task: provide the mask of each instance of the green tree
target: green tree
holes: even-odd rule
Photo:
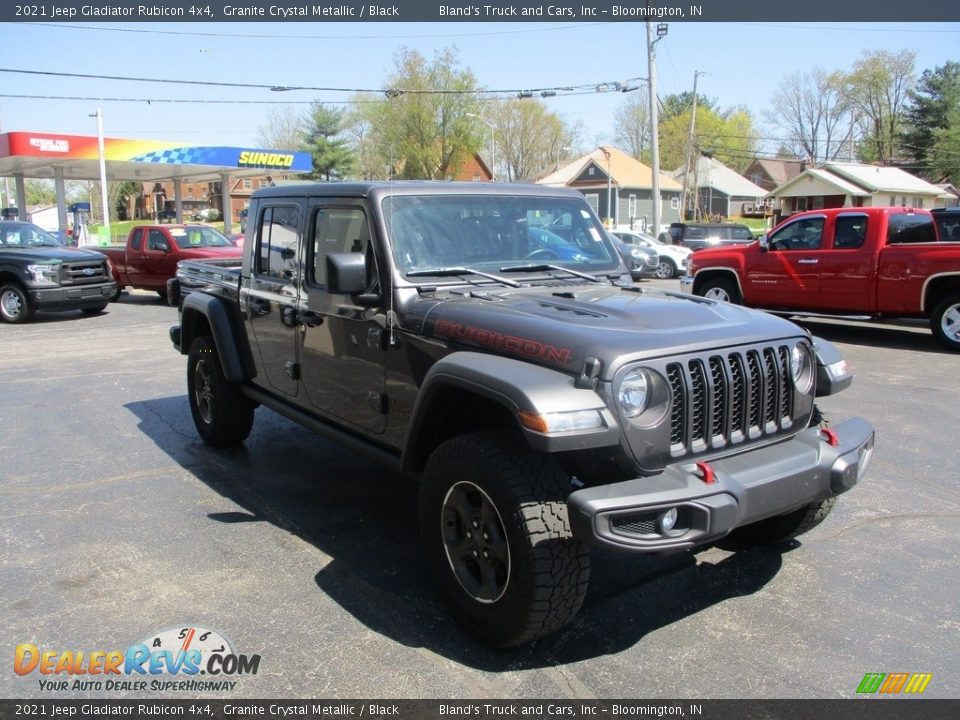
[[[659,119],[665,121],[683,114],[689,119],[689,113],[693,104],[693,94],[690,90],[682,93],[668,95],[660,100]],[[697,107],[706,109],[720,116],[721,111],[716,98],[711,99],[702,94],[697,93]]]
[[[905,160],[903,167],[932,180],[941,180],[945,175],[952,177],[954,182],[960,180],[955,170],[943,173],[944,161],[948,164],[951,158],[960,156],[960,145],[950,148],[949,136],[957,126],[957,114],[960,110],[960,63],[951,61],[933,70],[924,70],[916,86],[909,94],[908,104],[904,112],[904,125],[900,138],[900,146]]]
[[[846,94],[855,108],[861,131],[861,140],[857,151],[862,161],[889,164],[899,157],[899,143],[901,127],[904,122],[904,112],[910,92],[915,82],[915,51],[905,50],[896,53],[886,50],[863,52],[846,78]]]
[[[313,163],[312,178],[326,180],[339,179],[348,175],[351,171],[354,161],[354,152],[347,138],[343,136],[344,124],[344,110],[332,108],[318,102],[312,105],[310,115],[306,122],[304,134],[304,148],[311,153]]]
[[[932,177],[937,180],[947,180],[954,184],[960,184],[960,104],[955,104],[947,113],[945,127],[937,128],[933,133],[933,144],[931,150],[931,161],[934,172]]]
[[[24,190],[28,207],[38,207],[51,206],[56,203],[56,193],[52,182],[47,180],[28,180],[24,182]]]
[[[709,107],[702,107],[697,105],[694,139],[694,149],[708,154],[735,170],[744,170],[751,162],[759,142],[758,135],[754,128],[752,116],[745,108],[730,109],[721,115]],[[668,169],[680,168],[685,164],[688,145],[691,107],[683,112],[667,119],[659,127],[660,153],[661,167]]]
[[[461,67],[455,49],[449,48],[439,51],[430,62],[417,51],[403,47],[395,57],[395,68],[387,82],[388,91],[385,99],[359,106],[353,117],[354,136],[357,137],[356,122],[367,123],[362,135],[373,143],[381,165],[386,164],[391,170],[391,175],[411,179],[442,179],[452,176],[459,164],[483,146],[483,139],[474,116],[481,115],[480,103],[476,98],[477,82],[471,71]]]
[[[108,182],[108,196],[112,210],[111,219],[122,220],[129,220],[132,216],[131,212],[136,198],[142,193],[142,184],[130,181]]]

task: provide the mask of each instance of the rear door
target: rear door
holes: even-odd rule
[[[876,294],[876,254],[866,242],[870,228],[868,214],[861,212],[845,212],[835,216],[828,230],[829,237],[824,250],[820,255],[821,308],[826,311],[873,313]]]
[[[297,199],[282,199],[263,201],[259,207],[254,233],[255,250],[251,265],[249,282],[241,291],[241,303],[245,309],[249,335],[255,339],[258,373],[257,382],[271,390],[293,397],[298,394],[299,376],[296,310],[300,292],[300,248],[302,205]]]

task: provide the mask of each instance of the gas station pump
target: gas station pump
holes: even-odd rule
[[[68,206],[68,211],[72,217],[71,221],[72,229],[71,243],[80,246],[93,244],[90,237],[87,227],[88,224],[87,219],[91,209],[90,202],[77,202]]]

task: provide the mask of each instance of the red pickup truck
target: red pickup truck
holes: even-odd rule
[[[113,272],[118,288],[117,295],[126,286],[155,291],[162,297],[166,297],[166,281],[175,276],[178,262],[187,259],[212,259],[241,258],[242,250],[216,229],[202,224],[138,225],[130,231],[125,245],[98,247],[98,251],[108,256],[113,266]]]
[[[850,207],[802,212],[790,216],[760,240],[749,245],[700,250],[691,257],[680,289],[698,295],[771,310],[837,315],[881,317],[928,317],[934,335],[943,346],[960,352],[960,242],[939,238],[930,211],[896,207]]]

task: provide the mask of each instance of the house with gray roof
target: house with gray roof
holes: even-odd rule
[[[696,217],[705,217],[719,219],[742,216],[753,212],[756,207],[762,207],[767,190],[757,185],[714,158],[702,155],[693,168],[686,172],[688,192],[692,193],[696,187],[696,209],[691,198],[687,202],[688,211],[696,210]],[[682,183],[685,170],[682,166],[672,173],[673,177]]]

